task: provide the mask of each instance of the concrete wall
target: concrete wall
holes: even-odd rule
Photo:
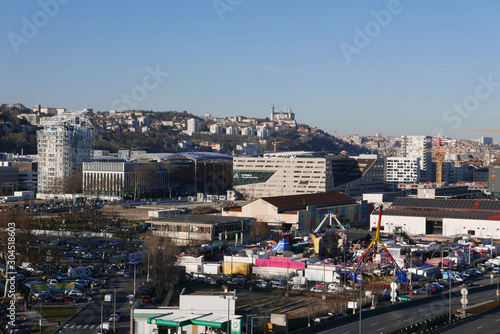
[[[463,219],[443,218],[443,235],[447,236],[461,234],[469,234],[468,231],[472,230],[476,233],[473,236],[483,238],[500,238],[500,221],[492,220],[481,220]]]
[[[381,225],[385,228],[381,231],[384,233],[393,233],[396,226],[397,227],[402,227],[404,231],[412,235],[418,235],[420,234],[425,235],[426,225],[426,221],[425,217],[394,216],[382,215]],[[378,215],[370,215],[370,230],[376,229],[378,221]]]
[[[481,220],[467,219],[443,218],[443,236],[451,236],[463,234],[469,234],[468,231],[474,230],[474,237],[487,238],[500,238],[500,221],[494,220]],[[402,227],[404,231],[412,235],[426,235],[426,221],[425,217],[394,216],[382,215],[382,219],[381,226],[384,227],[382,231],[384,233],[393,233],[396,227]],[[378,220],[378,215],[370,215],[370,230],[376,228]]]
[[[266,279],[280,279],[285,280],[287,277],[287,269],[285,268],[260,267],[255,267],[255,265],[252,269],[253,274],[261,278]],[[298,270],[288,269],[288,277],[290,277],[302,275],[303,270]]]
[[[329,267],[325,267],[324,271],[323,268],[309,268],[309,267],[305,269],[305,276],[309,281],[326,282],[331,283],[329,282],[334,282],[335,271],[329,270],[328,271]]]
[[[235,314],[235,300],[232,295],[228,295],[224,299],[222,295],[202,295],[195,294],[191,295],[180,295],[179,309],[184,311],[188,310],[195,311],[205,311],[210,310],[210,312],[227,314],[228,310],[228,306],[230,307],[229,312],[231,314]]]

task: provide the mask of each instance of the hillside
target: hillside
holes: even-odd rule
[[[215,151],[230,154],[235,150],[236,146],[245,143],[256,143],[260,152],[274,151],[274,141],[277,151],[321,151],[338,152],[345,151],[352,155],[368,152],[360,146],[351,145],[318,129],[311,129],[308,125],[300,124],[300,132],[295,129],[286,128],[279,131],[272,131],[270,137],[263,139],[256,136],[228,135],[224,133],[209,134],[209,128],[213,121],[203,119],[186,112],[169,111],[165,112],[139,111],[121,112],[119,117],[105,113],[91,114],[90,119],[96,130],[95,150],[107,150],[114,154],[119,150],[143,150],[149,152]],[[0,115],[0,152],[10,152],[21,153],[21,149],[27,154],[36,154],[36,131],[37,127],[30,124],[17,109],[2,104]],[[185,132],[187,120],[191,118],[198,118],[201,132],[189,136]],[[223,123],[238,126],[226,118]],[[211,147],[220,148],[216,151]]]

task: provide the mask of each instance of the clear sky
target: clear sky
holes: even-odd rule
[[[484,134],[466,132],[466,129],[500,128],[500,1],[339,1],[249,0],[167,1],[42,0],[38,1],[2,1],[0,27],[0,102],[67,108],[74,111],[92,107],[95,111],[131,109],[188,111],[196,115],[267,117],[273,100],[277,110],[292,108],[298,122],[316,126],[332,134],[345,135],[349,134],[397,136],[402,135],[432,135],[440,131],[453,138],[477,138]]]

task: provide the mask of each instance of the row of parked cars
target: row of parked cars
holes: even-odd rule
[[[7,316],[10,314],[8,308],[7,310],[7,305],[6,305],[2,303],[0,305],[0,329],[1,329],[3,333],[12,334],[31,334],[31,331],[27,329],[23,329],[19,328],[16,324],[12,325],[9,322],[12,320]]]

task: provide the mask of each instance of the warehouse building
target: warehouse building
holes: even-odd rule
[[[340,192],[329,192],[323,193],[269,197],[261,198],[251,202],[239,208],[230,209],[223,212],[223,215],[235,217],[254,217],[259,221],[266,222],[271,229],[276,230],[296,232],[304,234],[308,234],[317,226],[318,226],[328,213],[332,213],[347,218],[351,224],[360,227],[367,227],[367,203],[364,201],[358,202],[354,199]]]
[[[410,235],[424,235],[445,236],[468,235],[481,238],[500,238],[500,201],[473,199],[434,199],[412,198],[396,198],[390,207],[383,211],[381,223],[381,231],[385,233],[393,233],[404,232]],[[370,230],[376,230],[378,219],[378,212],[374,211],[370,217]]]

